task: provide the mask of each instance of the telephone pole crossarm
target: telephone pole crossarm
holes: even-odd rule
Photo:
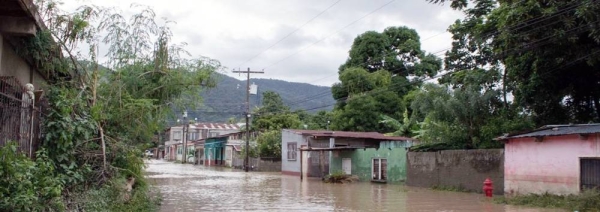
[[[262,74],[265,72],[263,71],[251,71],[249,67],[246,71],[240,71],[242,70],[235,71],[234,69],[233,73],[242,73],[247,74],[246,99],[246,108],[245,119],[246,125],[245,123],[246,133],[246,138],[244,166],[245,172],[248,172],[249,164],[249,147],[250,131],[249,127],[250,109],[249,97],[250,95],[250,74]]]

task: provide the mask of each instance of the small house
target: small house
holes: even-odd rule
[[[559,195],[577,194],[586,189],[600,188],[600,124],[580,124],[576,125],[548,125],[535,130],[502,136],[496,139],[505,142],[504,181],[504,192],[508,195],[539,194],[547,193]]]
[[[282,174],[301,176],[301,178],[310,177],[323,177],[328,174],[336,172],[342,172],[346,174],[358,176],[361,181],[387,182],[400,182],[406,180],[406,148],[412,146],[413,139],[402,137],[391,137],[375,132],[320,131],[316,130],[299,130],[283,129],[282,134]]]

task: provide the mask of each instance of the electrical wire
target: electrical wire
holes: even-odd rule
[[[257,54],[248,59],[237,66],[235,67],[239,67],[244,64],[254,59],[273,47],[280,43],[282,41],[289,37],[314,20],[318,17],[320,16],[333,7],[340,2],[342,1],[340,0],[338,0],[324,10],[319,13],[315,16],[310,19],[299,27],[294,30],[268,47]]]

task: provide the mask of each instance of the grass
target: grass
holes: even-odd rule
[[[463,188],[465,187],[459,186],[448,186],[434,185],[436,186],[431,187],[431,189],[440,191],[444,191],[461,192],[471,192],[470,190]]]
[[[511,197],[498,197],[494,198],[494,202],[501,204],[506,204],[528,206],[536,207],[553,208],[560,208],[569,210],[574,211],[581,211],[579,212],[588,211],[600,211],[600,193],[596,190],[589,190],[585,191],[578,195],[568,195],[564,196],[549,194],[534,194]]]

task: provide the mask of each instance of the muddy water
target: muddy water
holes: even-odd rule
[[[374,184],[370,183],[336,184],[325,184],[318,180],[306,180],[302,183],[298,177],[288,176],[277,173],[248,173],[229,169],[178,164],[162,161],[150,160],[146,172],[150,182],[157,186],[161,192],[163,199],[160,211],[481,211],[485,212],[492,211],[552,211],[501,205],[495,204],[478,194],[437,191],[426,189],[411,188],[400,185]]]

